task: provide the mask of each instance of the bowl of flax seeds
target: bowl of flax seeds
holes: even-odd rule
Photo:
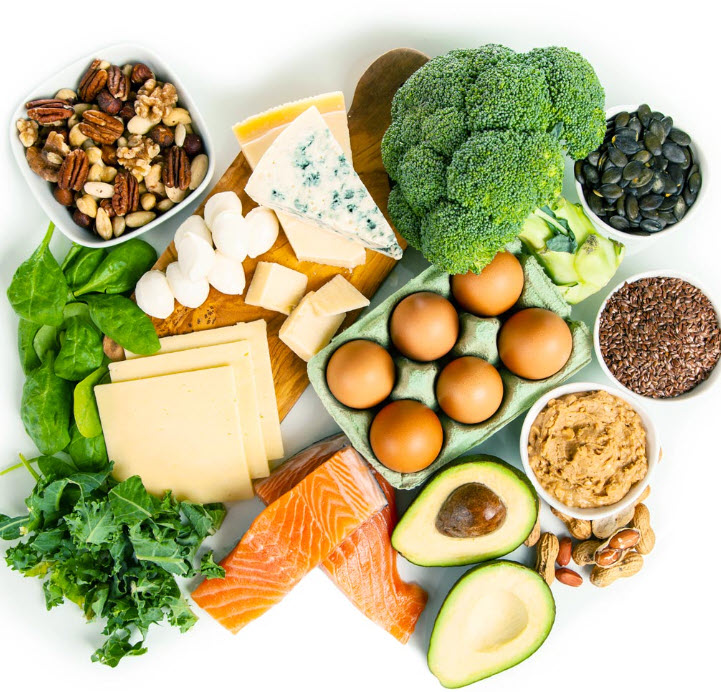
[[[599,310],[594,327],[594,347],[601,367],[608,376],[627,391],[645,398],[676,401],[698,395],[709,389],[721,376],[721,368],[716,367],[721,357],[721,317],[717,306],[699,286],[696,280],[673,271],[651,271],[629,277],[609,294]]]

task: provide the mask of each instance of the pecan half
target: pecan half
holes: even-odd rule
[[[80,191],[86,181],[89,170],[89,162],[85,151],[81,149],[77,149],[70,152],[65,158],[60,168],[58,175],[58,188],[68,190]]]
[[[116,65],[112,65],[108,70],[108,75],[106,87],[112,96],[123,101],[127,100],[130,92],[130,80],[128,75],[124,74],[121,68]]]
[[[167,152],[165,165],[163,169],[163,182],[166,187],[176,188],[182,190],[188,189],[190,182],[190,165],[188,157],[185,151],[181,148],[177,146],[173,146]]]
[[[28,117],[42,125],[47,125],[57,122],[69,119],[75,112],[72,105],[67,101],[59,99],[37,99],[26,103]]]
[[[94,142],[102,144],[112,144],[123,134],[124,128],[124,124],[114,117],[99,110],[87,110],[82,115],[83,122],[79,124],[80,132],[93,140]]]
[[[91,103],[105,86],[108,79],[108,72],[104,69],[99,69],[101,61],[96,58],[91,64],[81,79],[78,89],[78,96],[82,102]]]
[[[115,178],[114,185],[114,193],[112,199],[112,206],[115,213],[119,216],[123,216],[137,209],[139,202],[139,187],[138,182],[134,175],[126,170],[119,170]]]

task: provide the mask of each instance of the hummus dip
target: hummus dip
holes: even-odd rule
[[[580,508],[590,508],[606,506],[620,501],[634,485],[646,476],[648,469],[646,454],[646,433],[639,414],[623,400],[602,390],[569,394],[550,400],[531,426],[528,443],[529,463],[541,486],[552,496],[565,505]]]

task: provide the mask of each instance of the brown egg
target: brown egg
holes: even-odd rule
[[[371,425],[370,432],[370,441],[372,449],[378,460],[391,470],[403,473],[415,472],[427,467],[437,458],[443,443],[443,431],[439,418],[430,408],[419,402],[412,400],[399,400],[386,405],[376,416]]]
[[[340,403],[355,409],[364,409],[377,405],[389,396],[395,383],[395,365],[390,355],[382,346],[367,340],[354,340],[341,345],[331,356],[326,369],[326,381],[331,392]]]
[[[567,362],[572,350],[573,342],[569,327],[563,319],[551,311],[539,308],[529,308],[515,314],[505,322],[501,328],[498,339],[499,355],[504,365],[512,372],[522,378],[534,380],[544,379],[558,372]]]
[[[524,277],[523,270],[519,261],[512,253],[504,251],[498,253],[490,263],[479,274],[469,273],[462,275],[455,275],[451,277],[451,287],[454,298],[461,308],[466,311],[481,316],[496,316],[510,309],[516,302],[520,296],[524,285]]]
[[[490,418],[500,407],[503,397],[503,383],[500,375],[494,366],[479,357],[467,356],[452,361],[446,365],[439,375],[436,386],[437,399],[441,409],[451,418],[463,424],[477,424]]]
[[[390,333],[392,342],[399,351],[408,358],[419,361],[432,361],[444,356],[452,349],[458,337],[459,327],[458,315],[451,302],[434,292],[419,292],[408,296],[398,303],[392,314],[390,322]]]

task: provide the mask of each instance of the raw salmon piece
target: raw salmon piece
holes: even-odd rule
[[[332,551],[360,526],[388,504],[375,479],[370,475],[364,462],[354,449],[348,447],[338,452],[263,511],[255,520],[238,545],[221,563],[226,570],[226,578],[206,580],[191,594],[194,600],[225,627],[235,633],[279,602],[310,571],[326,559]]]
[[[373,472],[388,500],[388,506],[360,527],[328,556],[321,567],[360,611],[403,643],[408,641],[427,602],[427,594],[419,585],[403,582],[398,573],[396,563],[397,554],[391,544],[390,537],[396,522],[394,489],[380,476]],[[267,478],[257,481],[255,485],[256,494],[267,504],[273,502],[321,464],[334,452],[350,443],[346,435],[340,434],[318,442],[290,459]]]

